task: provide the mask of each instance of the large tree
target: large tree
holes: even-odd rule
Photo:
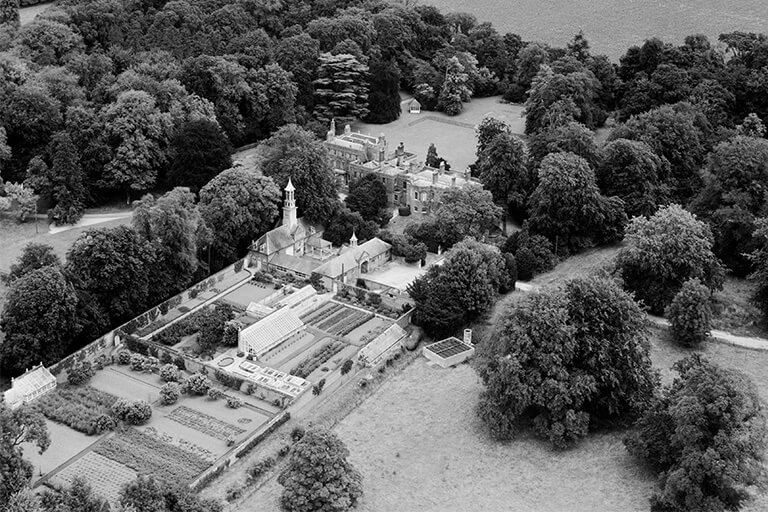
[[[657,377],[652,369],[644,313],[638,304],[611,279],[593,277],[570,280],[562,289],[545,291],[526,298],[524,303],[509,309],[502,327],[480,350],[478,371],[486,388],[481,397],[478,412],[494,436],[500,439],[512,438],[521,422],[530,420],[535,431],[560,448],[569,446],[588,434],[591,428],[626,422],[642,411],[652,396]]]
[[[177,187],[158,198],[148,194],[134,204],[133,227],[153,248],[155,255],[155,263],[149,270],[152,274],[150,302],[158,302],[186,288],[190,283],[198,267],[198,253],[201,248],[209,246],[212,240],[211,233],[203,221],[193,194],[187,188]]]
[[[491,192],[495,201],[502,206],[504,215],[510,208],[519,215],[523,213],[528,196],[531,190],[532,177],[528,167],[528,157],[525,145],[521,139],[503,130],[492,138],[478,154],[478,161],[475,169],[484,187]]]
[[[659,209],[651,218],[637,217],[631,219],[626,229],[624,244],[617,257],[617,267],[627,289],[635,293],[636,297],[644,302],[654,314],[661,314],[688,279],[697,278],[711,290],[720,289],[723,281],[723,269],[712,251],[712,235],[708,226],[678,205],[674,204]]]
[[[128,91],[120,94],[115,102],[105,107],[102,112],[109,143],[113,153],[110,161],[104,168],[102,183],[105,187],[124,191],[129,202],[131,191],[148,190],[154,186],[159,173],[167,164],[167,154],[166,150],[172,125],[170,114],[162,113],[157,109],[155,101],[148,93],[141,91]]]
[[[768,318],[768,218],[762,218],[757,221],[756,229],[754,235],[758,245],[748,256],[748,257],[754,268],[751,278],[757,282],[757,288],[753,300],[761,310],[765,318]]]
[[[368,107],[369,111],[364,120],[369,123],[384,124],[397,120],[401,113],[401,100],[399,92],[401,73],[394,59],[374,58],[370,65],[370,90],[368,98]]]
[[[358,212],[343,207],[336,210],[335,214],[327,221],[323,236],[324,239],[333,243],[334,245],[339,246],[349,243],[353,234],[360,240],[368,240],[374,237],[378,234],[379,227],[377,222],[366,219]]]
[[[430,267],[427,273],[409,285],[408,292],[415,302],[414,321],[421,325],[429,335],[437,338],[453,334],[468,322],[477,318],[489,309],[497,292],[507,286],[506,265],[500,251],[496,248],[468,238],[454,246],[445,259],[443,264]]]
[[[605,195],[616,196],[623,200],[627,216],[652,215],[666,200],[669,191],[664,183],[669,171],[669,164],[664,158],[658,156],[646,143],[622,139],[617,139],[608,143],[602,148],[600,164],[596,168],[597,183]]]
[[[753,490],[768,484],[768,473],[764,464],[765,452],[768,436],[764,406],[753,382],[741,372],[722,368],[698,356],[694,355],[675,364],[674,368],[680,375],[656,397],[625,441],[628,451],[648,462],[660,472],[660,491],[651,498],[651,510],[663,512],[680,512],[698,510],[718,512],[739,510],[748,500]]]
[[[17,258],[17,262],[11,265],[5,281],[9,284],[37,269],[49,266],[60,267],[61,262],[51,246],[42,243],[30,242],[24,248],[21,255]]]
[[[368,115],[368,66],[360,62],[355,56],[348,54],[333,55],[329,53],[322,53],[320,57],[320,63],[318,69],[318,78],[314,80],[315,117],[324,124],[335,118],[342,122],[350,122]]]
[[[442,87],[438,96],[438,107],[450,116],[458,115],[463,110],[463,102],[469,101],[472,93],[468,85],[469,78],[464,66],[460,63],[458,58],[454,56],[449,59],[446,64],[445,78]]]
[[[21,443],[28,442],[36,445],[41,455],[49,447],[50,441],[44,416],[33,409],[25,405],[12,410],[0,399],[0,503],[5,504],[22,501],[20,494],[24,494],[30,482],[33,472],[33,465],[22,458]],[[34,510],[23,509],[23,512],[34,512]]]
[[[498,206],[494,204],[492,193],[477,184],[469,183],[462,187],[456,187],[445,190],[440,199],[441,203],[435,214],[435,219],[438,224],[442,225],[444,229],[455,234],[457,240],[470,236],[479,239],[498,226],[502,211]]]
[[[317,141],[313,134],[295,125],[288,125],[281,128],[269,139],[263,143],[264,153],[262,168],[265,175],[271,177],[280,189],[284,189],[290,178],[296,190],[296,202],[299,210],[304,217],[311,222],[324,222],[331,217],[339,206],[335,176],[330,165],[327,150],[321,142]]]
[[[373,221],[380,225],[384,223],[387,219],[386,210],[388,203],[387,193],[386,188],[375,172],[362,177],[350,184],[349,189],[349,193],[345,200],[347,207],[354,211],[359,212],[366,221]]]
[[[575,251],[600,242],[610,242],[620,238],[626,219],[623,202],[615,197],[607,198],[601,194],[597,186],[594,173],[584,159],[571,153],[551,153],[544,158],[538,172],[538,184],[529,199],[529,226],[531,231],[546,236],[560,249]]]
[[[173,159],[168,174],[168,181],[175,186],[186,186],[196,192],[220,172],[232,166],[231,149],[230,143],[217,124],[205,119],[200,119],[188,123],[181,127],[172,141],[171,148]]]
[[[79,154],[69,135],[66,131],[55,133],[48,146],[48,150],[51,166],[39,165],[35,168],[42,170],[42,175],[30,176],[30,179],[38,183],[32,185],[39,191],[47,191],[55,205],[48,211],[48,220],[58,225],[65,224],[73,224],[80,220],[84,212],[87,193],[86,188],[86,177],[81,166]],[[32,164],[36,159],[32,159],[29,172],[34,173]]]
[[[200,212],[205,223],[213,231],[213,246],[218,255],[226,261],[235,259],[246,246],[259,235],[272,227],[278,215],[278,205],[281,197],[280,192],[271,178],[258,175],[239,166],[222,172],[200,190]]]
[[[280,474],[277,481],[284,487],[280,502],[283,508],[291,512],[344,512],[355,507],[362,495],[362,475],[346,460],[350,453],[343,442],[331,431],[319,429],[309,429],[291,451],[287,465]]]
[[[140,313],[147,307],[152,285],[150,270],[155,263],[156,256],[152,246],[132,228],[125,226],[119,226],[114,228],[93,228],[82,233],[72,245],[67,254],[66,271],[79,291],[86,296],[89,303],[95,304],[112,325],[125,321]]]
[[[59,268],[51,266],[34,270],[14,281],[10,289],[5,306],[0,317],[0,327],[6,335],[0,347],[0,355],[3,371],[15,375],[41,362],[49,366],[68,354],[72,340],[78,332],[79,326],[76,314],[78,299],[74,289],[67,281]]]
[[[20,22],[19,13],[19,0],[0,0],[0,26],[7,23],[13,27],[18,27]]]

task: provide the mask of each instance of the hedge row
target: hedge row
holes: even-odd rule
[[[346,345],[342,342],[338,340],[334,340],[334,341],[313,353],[305,359],[295,368],[289,374],[302,378],[305,378],[316,369],[326,362],[332,357],[343,349]]]

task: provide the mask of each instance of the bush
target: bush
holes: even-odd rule
[[[180,370],[182,371],[186,370],[186,364],[184,358],[180,356],[178,356],[173,360],[173,364]]]
[[[249,480],[253,481],[257,479],[264,474],[270,469],[274,466],[276,461],[274,457],[269,457],[261,461],[258,461],[251,466],[248,471]]]
[[[181,379],[181,373],[175,365],[171,364],[166,364],[160,368],[160,375],[161,379],[165,382],[179,382]]]
[[[242,496],[244,487],[243,483],[236,483],[227,488],[225,495],[225,501],[230,502],[230,503],[238,499]]]
[[[104,432],[113,430],[116,425],[114,419],[111,415],[107,414],[101,414],[92,422],[92,432],[95,434],[100,434]]]
[[[291,431],[290,436],[292,440],[294,443],[300,441],[303,437],[305,433],[305,429],[304,428],[300,426],[295,426]]]
[[[301,378],[305,378],[322,365],[346,346],[344,343],[338,340],[334,340],[334,341],[322,348],[315,351],[308,357],[301,361],[301,363],[290,372],[290,374]]]
[[[222,339],[222,344],[225,346],[229,346],[234,347],[238,345],[239,330],[235,324],[229,323],[224,326],[224,329]]]
[[[151,373],[155,373],[159,371],[160,366],[160,362],[158,358],[153,356],[149,356],[146,361],[145,370]]]
[[[152,415],[152,410],[151,405],[147,402],[142,400],[130,401],[124,399],[120,399],[115,402],[112,407],[112,412],[115,417],[131,425],[141,425],[150,419]]]
[[[709,334],[711,325],[712,311],[710,301],[710,290],[697,279],[692,279],[685,282],[670,304],[666,309],[666,316],[670,323],[670,331],[674,340],[679,343],[686,346],[696,346],[704,342]]]
[[[200,396],[205,395],[211,387],[212,383],[208,377],[204,375],[199,373],[191,376],[187,381],[187,387],[190,392]]]
[[[241,388],[243,383],[243,379],[238,378],[220,370],[215,370],[214,375],[215,379],[223,385],[230,388],[237,390]]]
[[[229,396],[231,397],[227,397],[226,403],[227,407],[234,409],[240,408],[243,404],[243,403],[239,398]]]
[[[349,359],[343,363],[343,364],[341,368],[341,375],[345,375],[350,372],[353,366],[353,361]]]
[[[72,366],[67,373],[67,379],[69,384],[78,386],[87,383],[93,376],[95,372],[90,362],[86,361]]]
[[[117,358],[118,364],[125,365],[130,364],[131,360],[132,354],[129,350],[123,349],[118,352],[118,354]]]
[[[176,403],[180,397],[181,393],[180,386],[175,382],[169,382],[161,387],[160,394],[160,398],[161,402],[165,405],[170,405]]]
[[[100,391],[89,386],[73,386],[61,385],[58,389],[43,396],[35,401],[35,407],[47,418],[53,421],[64,424],[77,431],[90,435],[101,433],[106,428],[114,428],[114,424],[110,427],[108,422],[100,417],[105,416],[110,416],[111,407],[118,399],[113,395]]]
[[[213,400],[216,400],[221,398],[225,395],[224,394],[220,389],[213,387],[211,387],[208,391],[208,397]]]
[[[398,215],[404,217],[409,216],[411,215],[411,211],[409,207],[399,207],[398,210]]]
[[[290,446],[291,445],[285,444],[278,450],[277,455],[280,457],[285,457],[290,451]]]
[[[312,391],[313,395],[318,396],[322,391],[324,387],[325,383],[325,379],[321,379],[318,383],[317,385],[313,386]]]
[[[139,354],[132,354],[130,361],[130,368],[135,371],[139,372],[143,372],[148,367],[148,363],[147,358]]]

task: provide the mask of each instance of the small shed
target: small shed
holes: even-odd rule
[[[409,103],[408,110],[410,114],[420,114],[421,110],[421,105],[419,101],[414,98]]]
[[[461,363],[474,356],[475,350],[470,341],[462,341],[455,337],[451,337],[428,345],[423,348],[423,353],[426,358],[443,368],[447,368]]]
[[[26,371],[22,376],[11,379],[11,388],[4,393],[4,399],[8,407],[13,409],[23,404],[28,403],[57,388],[57,383],[56,378],[41,364]]]

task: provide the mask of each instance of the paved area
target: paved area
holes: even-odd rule
[[[107,222],[124,219],[128,219],[132,218],[133,212],[131,211],[120,212],[107,214],[85,214],[78,223],[71,225],[65,225],[57,226],[53,224],[49,224],[49,233],[54,234],[70,230]]]

